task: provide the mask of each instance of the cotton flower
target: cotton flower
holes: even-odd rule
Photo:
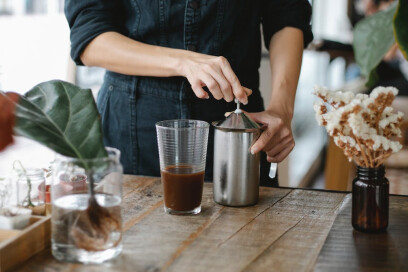
[[[356,136],[372,135],[376,134],[376,130],[373,128],[368,124],[367,124],[362,116],[362,114],[353,114],[355,113],[351,114],[348,120],[348,123],[351,129],[352,129],[352,133]]]
[[[322,126],[326,125],[326,121],[324,117],[324,116],[327,111],[327,109],[324,103],[320,101],[316,101],[314,104],[314,108],[316,115],[316,119],[318,122],[320,126]]]
[[[402,147],[402,146],[399,142],[393,141],[390,140],[383,136],[377,135],[373,135],[372,138],[374,141],[373,150],[376,151],[380,150],[391,151],[394,153],[399,151]]]
[[[369,96],[367,94],[363,94],[359,93],[360,94],[356,94],[355,98],[361,101],[362,101],[368,98]]]
[[[341,148],[350,161],[355,160],[357,164],[366,167],[378,167],[387,158],[393,153],[398,152],[403,146],[397,141],[392,138],[401,136],[400,126],[403,120],[403,114],[399,112],[394,114],[391,104],[398,92],[397,88],[389,87],[378,87],[374,89],[370,95],[362,94],[355,95],[350,92],[332,92],[324,87],[316,86],[314,94],[322,100],[315,103],[314,108],[319,125],[324,126],[329,135],[333,137],[335,144]]]
[[[394,97],[398,94],[398,89],[397,89],[393,87],[385,87],[379,86],[372,90],[371,94],[370,92],[370,97],[376,99],[379,95],[384,94],[392,93]]]

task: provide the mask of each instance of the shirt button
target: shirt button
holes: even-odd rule
[[[199,1],[195,0],[192,0],[189,5],[191,8],[195,10],[199,8],[200,6],[200,5]]]
[[[192,51],[196,51],[197,49],[195,45],[187,45],[187,50]]]

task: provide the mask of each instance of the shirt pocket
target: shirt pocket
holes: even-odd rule
[[[134,95],[132,95],[132,82],[125,81],[120,79],[116,80],[106,75],[104,82],[98,94],[97,101],[97,106],[100,113],[104,129],[108,129],[112,131],[103,131],[109,134],[114,133],[114,131],[123,131],[124,134],[130,128],[126,125],[130,123],[132,112],[132,102],[134,102]]]
[[[129,30],[129,36],[134,39],[145,43],[164,46],[166,42],[166,31],[165,31],[168,19],[169,1],[165,0],[132,0],[131,2],[129,14],[127,14],[128,19],[127,26]]]

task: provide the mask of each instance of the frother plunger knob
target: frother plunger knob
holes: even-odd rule
[[[237,114],[242,113],[242,110],[240,108],[240,103],[238,99],[236,98],[235,97],[234,101],[237,105],[237,109],[233,112]]]

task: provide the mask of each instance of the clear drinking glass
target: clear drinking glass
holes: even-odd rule
[[[113,258],[120,254],[122,247],[122,219],[121,214],[122,192],[122,177],[123,169],[119,161],[120,153],[117,149],[107,147],[108,157],[93,159],[80,159],[58,156],[53,166],[51,195],[52,201],[52,254],[56,259],[64,261],[88,263],[99,263]]]
[[[198,214],[201,210],[201,205],[205,168],[209,128],[209,124],[205,121],[193,120],[168,120],[161,121],[156,124],[160,162],[161,176],[164,194],[164,208],[166,213],[173,214]]]

